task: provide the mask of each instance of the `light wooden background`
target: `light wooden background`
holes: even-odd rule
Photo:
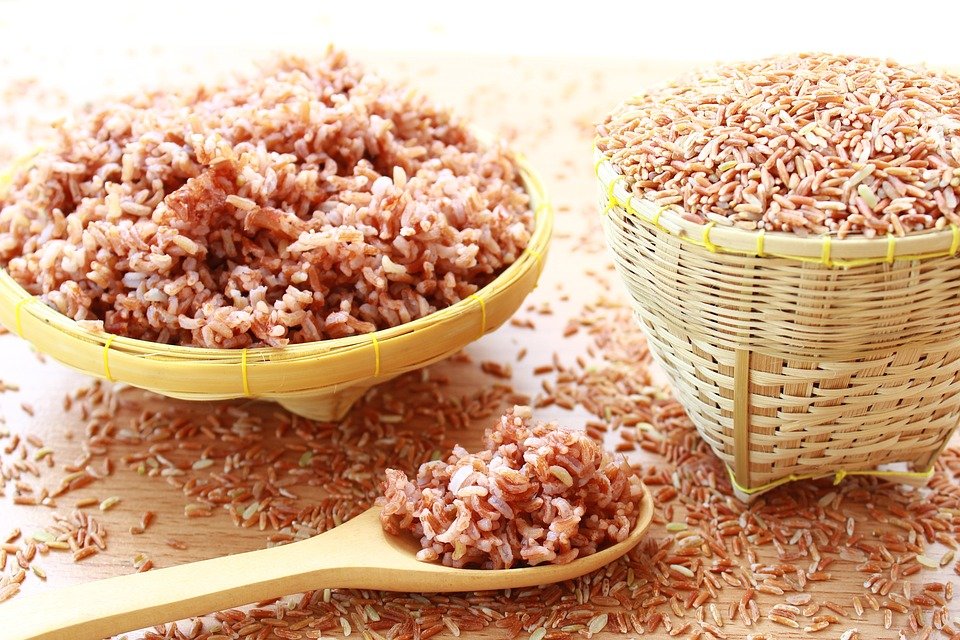
[[[617,63],[606,60],[411,55],[395,56],[380,53],[358,56],[392,77],[405,78],[437,99],[471,115],[480,126],[512,136],[541,172],[557,208],[557,233],[543,281],[530,300],[535,306],[550,302],[555,314],[537,317],[537,332],[507,326],[468,349],[477,360],[512,362],[521,347],[530,351],[522,363],[514,363],[513,384],[518,391],[535,395],[540,382],[531,375],[531,367],[548,362],[556,350],[571,361],[583,347],[582,341],[561,338],[567,319],[601,294],[603,282],[610,282],[617,297],[622,292],[608,269],[610,261],[602,251],[584,251],[583,234],[599,249],[590,149],[593,122],[633,89],[676,73],[679,66],[657,63]],[[130,572],[134,554],[145,553],[160,567],[264,547],[267,533],[234,527],[226,515],[187,520],[182,514],[187,498],[158,478],[147,478],[120,467],[111,477],[65,499],[58,509],[67,512],[77,498],[119,496],[122,502],[104,515],[92,509],[111,531],[108,551],[75,565],[66,554],[51,554],[38,560],[49,576],[44,582],[29,574],[23,594]],[[212,54],[200,61],[162,50],[132,50],[118,57],[104,47],[83,54],[104,64],[95,74],[105,82],[95,89],[79,72],[83,64],[75,59],[47,60],[41,85],[63,91],[62,99],[45,95],[43,107],[25,109],[36,102],[37,86],[15,83],[21,52],[4,51],[0,58],[5,69],[5,104],[0,107],[0,126],[8,127],[0,143],[0,160],[23,145],[22,123],[57,113],[64,102],[102,90],[110,91],[144,82],[173,82],[183,73],[212,73],[231,64],[229,56]],[[10,432],[36,435],[54,451],[58,465],[72,460],[80,451],[83,423],[75,413],[63,413],[61,397],[89,380],[52,362],[43,365],[17,337],[0,335],[0,381],[19,385],[20,391],[0,393],[0,410]],[[50,523],[50,508],[12,505],[10,486],[0,498],[0,535],[15,525],[30,533]],[[834,579],[817,592],[821,597],[849,602],[851,594],[861,593],[863,576],[846,567],[846,572],[834,566]],[[494,383],[475,367],[447,363],[435,366],[437,373],[454,372],[453,393]],[[897,638],[895,631],[883,631],[880,614],[870,613],[844,627],[832,627],[824,637],[835,637],[844,628],[857,627],[863,638]],[[730,639],[761,631],[775,638],[799,638],[803,634],[765,623],[750,630],[727,625]],[[160,513],[156,522],[144,536],[131,536],[126,531],[147,507]],[[588,417],[582,409],[566,412],[554,409],[541,414],[579,425]],[[464,445],[475,445],[485,425],[483,420],[456,436]],[[64,473],[56,468],[45,472],[44,482],[52,488]],[[185,541],[187,549],[179,552],[163,544],[168,537]],[[37,414],[31,417],[22,410],[21,403],[32,404]],[[477,637],[501,637],[501,630],[491,629]],[[941,572],[941,579],[957,578],[948,568]],[[954,601],[953,616],[960,616],[960,598]],[[937,574],[926,571],[923,580],[934,580]],[[265,435],[265,446],[270,447],[272,435]]]

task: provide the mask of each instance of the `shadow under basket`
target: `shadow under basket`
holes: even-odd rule
[[[960,415],[960,227],[897,238],[803,238],[791,233],[765,233],[686,221],[675,209],[629,196],[623,177],[598,157],[598,175],[603,188],[604,233],[654,356],[671,380],[674,390],[702,437],[725,464],[740,498],[756,495],[788,481],[833,476],[838,482],[848,475],[877,475],[921,485],[932,475],[934,462],[953,434]]]
[[[89,330],[30,295],[0,268],[0,322],[12,332],[32,343],[38,350],[71,367],[100,378],[122,382],[170,397],[189,400],[220,400],[247,397],[274,401],[293,412],[313,420],[340,420],[370,387],[451,356],[507,321],[535,287],[543,268],[552,231],[553,213],[539,178],[522,157],[516,158],[535,218],[534,229],[526,250],[491,282],[462,301],[411,322],[367,334],[276,348],[214,349],[159,344]]]

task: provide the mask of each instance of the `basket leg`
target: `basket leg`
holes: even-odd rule
[[[932,468],[938,458],[953,438],[953,437],[957,430],[957,426],[949,433],[943,436],[943,440],[939,447],[933,452],[929,456],[922,465],[915,463],[911,465],[914,471],[926,471]],[[923,480],[919,486],[925,486],[928,480]]]
[[[750,464],[750,351],[745,349],[739,349],[735,351],[734,369],[734,409],[733,413],[734,441],[734,475],[739,486],[747,489],[751,488]],[[737,491],[737,497],[744,501],[741,491]]]

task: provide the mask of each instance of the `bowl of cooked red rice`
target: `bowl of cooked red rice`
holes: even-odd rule
[[[333,49],[317,60],[281,56],[217,85],[144,93],[88,106],[55,126],[55,141],[11,169],[0,196],[0,322],[47,354],[87,373],[185,399],[268,398],[308,417],[338,418],[369,386],[450,355],[505,322],[535,285],[543,265],[553,217],[539,180],[524,159],[501,142],[483,137],[452,113],[404,86],[390,84]]]

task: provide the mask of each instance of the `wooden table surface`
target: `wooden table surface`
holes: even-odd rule
[[[473,360],[441,363],[431,368],[431,376],[451,376],[446,394],[468,394],[503,381],[481,371],[481,361],[512,363],[512,386],[519,393],[537,396],[543,378],[532,375],[533,367],[549,362],[558,351],[562,360],[572,363],[588,344],[582,334],[564,340],[569,318],[583,316],[585,306],[603,297],[622,305],[623,295],[602,249],[596,218],[596,194],[590,156],[591,123],[634,89],[677,72],[677,65],[580,60],[364,55],[359,56],[389,76],[405,79],[485,127],[512,136],[542,174],[557,209],[557,232],[543,280],[519,318],[536,318],[536,330],[508,325],[467,349]],[[138,474],[136,464],[121,464],[123,457],[149,448],[149,441],[111,444],[109,457],[116,462],[109,476],[56,499],[51,506],[14,505],[15,482],[0,484],[0,537],[16,526],[27,535],[51,524],[54,513],[68,514],[78,499],[120,497],[120,503],[103,513],[95,505],[85,508],[109,530],[106,551],[74,564],[70,553],[53,551],[33,560],[46,574],[45,581],[30,572],[18,597],[41,591],[131,572],[135,555],[143,554],[160,567],[265,547],[272,530],[237,527],[223,509],[205,518],[185,518],[184,509],[192,500],[160,475]],[[18,452],[2,453],[16,435],[41,442],[47,452],[37,464],[41,477],[24,476],[29,485],[54,490],[86,446],[86,423],[77,406],[66,412],[61,399],[90,384],[90,379],[52,362],[41,362],[24,342],[11,335],[0,336],[0,384],[15,387],[0,394],[0,434],[0,458],[9,470]],[[14,57],[6,60],[6,106],[0,106],[0,124],[17,125],[58,112],[63,103],[89,96],[89,83],[75,81],[77,62],[68,60],[45,67],[51,72],[34,83],[19,83]],[[863,576],[851,562],[832,565],[833,579],[814,588],[815,598],[843,603],[850,615],[821,634],[836,638],[846,629],[858,628],[862,638],[898,638],[898,626],[908,629],[905,616],[898,615],[893,630],[884,630],[882,613],[868,610],[860,618],[852,611],[852,595],[863,593]],[[129,52],[126,60],[107,63],[110,90],[150,80],[149,74],[133,76],[129,70],[141,64],[166,82],[194,63],[153,50]],[[802,632],[764,620],[750,629],[728,621],[723,630],[730,639],[760,632],[770,638],[805,638]],[[167,409],[183,405],[184,411],[222,414],[225,405],[199,406],[153,397],[132,389],[122,396]],[[473,447],[490,419],[483,418],[447,432],[448,439]],[[578,426],[593,418],[581,405],[569,411],[553,405],[538,414]],[[25,133],[10,129],[0,145],[0,161],[25,145]],[[142,536],[127,533],[146,509],[157,512],[157,519]],[[952,564],[938,571],[925,570],[915,582],[956,580]],[[263,450],[281,452],[289,443],[269,429],[262,433]],[[323,489],[305,485],[296,488],[298,506],[309,507]],[[203,61],[208,70],[230,65],[226,55]],[[643,452],[631,454],[640,463],[663,463],[657,455]],[[474,637],[505,637],[505,631],[491,626]],[[720,603],[740,599],[739,590],[725,588]],[[243,409],[271,414],[273,406],[247,403]],[[121,407],[116,420],[121,432],[132,411]],[[960,617],[960,597],[947,604],[951,617]],[[656,541],[670,535],[658,524],[649,534]],[[761,596],[763,614],[780,598]],[[928,554],[939,559],[946,549],[934,545]],[[5,572],[12,573],[18,563],[8,557]],[[44,106],[25,112],[42,94]],[[167,541],[179,540],[185,548],[173,549]],[[700,628],[695,625],[682,635],[687,638]],[[597,637],[621,637],[618,633],[606,632]],[[94,466],[103,465],[103,456],[94,458]],[[663,626],[652,637],[666,636]],[[637,331],[627,323],[623,332]]]

